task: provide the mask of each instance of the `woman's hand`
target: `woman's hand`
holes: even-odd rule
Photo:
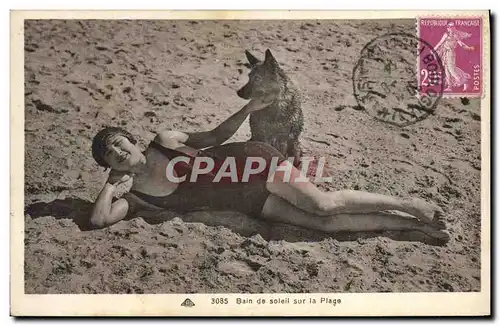
[[[465,49],[468,50],[473,50],[476,48],[473,46],[466,46]]]
[[[257,111],[263,109],[271,104],[275,101],[276,97],[274,94],[273,94],[262,97],[256,98],[257,99],[252,99],[245,107],[248,112],[252,112]]]
[[[123,219],[127,214],[129,209],[129,205],[126,199],[122,198],[113,203],[113,195],[117,186],[126,182],[132,178],[126,172],[111,170],[106,183],[96,199],[90,217],[90,225],[94,228],[101,228],[115,223]]]
[[[109,174],[107,181],[107,182],[115,187],[116,187],[130,180],[132,177],[125,172],[121,171],[114,170],[112,169]]]

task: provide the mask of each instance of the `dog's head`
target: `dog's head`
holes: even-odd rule
[[[244,99],[249,99],[261,97],[278,91],[282,85],[282,80],[279,74],[281,70],[278,63],[268,48],[265,52],[265,59],[263,62],[258,59],[247,50],[245,52],[251,70],[249,74],[249,80],[246,85],[237,91],[238,96]]]

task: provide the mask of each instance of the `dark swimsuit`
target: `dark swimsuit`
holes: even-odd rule
[[[267,178],[272,157],[278,157],[278,165],[287,159],[273,147],[265,143],[252,141],[231,143],[206,149],[198,152],[197,157],[210,157],[214,159],[215,165],[211,172],[199,175],[196,182],[189,181],[192,170],[194,158],[179,151],[167,148],[153,141],[149,146],[154,148],[171,160],[180,156],[190,158],[190,163],[180,162],[175,164],[174,169],[179,177],[186,176],[186,181],[180,182],[173,193],[160,197],[148,195],[135,190],[129,192],[150,204],[158,207],[179,212],[184,212],[204,210],[220,210],[237,211],[248,215],[259,216],[266,200],[270,194],[266,187]],[[248,182],[240,182],[247,157],[260,157],[266,161],[266,167],[263,172],[249,176]],[[212,182],[226,157],[234,157],[236,162],[238,182],[233,181],[230,177],[224,177],[218,182]]]

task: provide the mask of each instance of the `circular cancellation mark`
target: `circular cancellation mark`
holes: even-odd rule
[[[402,127],[410,125],[424,119],[433,113],[443,94],[444,86],[442,81],[444,77],[444,68],[438,55],[429,43],[408,33],[388,33],[372,40],[362,49],[359,60],[353,70],[353,81],[354,95],[358,104],[370,115],[381,121]]]

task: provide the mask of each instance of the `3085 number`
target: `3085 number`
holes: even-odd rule
[[[228,298],[211,298],[211,304],[228,304]]]

